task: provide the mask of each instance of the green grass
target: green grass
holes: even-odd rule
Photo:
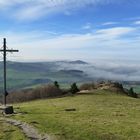
[[[23,114],[13,116],[13,118],[28,122],[28,123],[33,125],[42,133],[46,133],[51,134],[56,136],[58,140],[140,140],[140,100],[121,95],[114,94],[106,91],[96,91],[95,93],[89,94],[79,95],[68,97],[53,99],[41,100],[24,103],[20,104],[16,104],[14,108],[18,107],[20,108],[16,111],[23,112]],[[74,108],[77,110],[73,112],[67,112],[64,110],[68,108]]]
[[[21,131],[16,127],[8,124],[2,121],[0,121],[0,140],[27,140],[27,139]]]

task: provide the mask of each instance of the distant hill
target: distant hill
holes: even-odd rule
[[[87,64],[89,63],[79,60],[75,60],[77,61],[71,61],[68,63],[73,64]]]
[[[78,60],[74,61],[59,61],[39,62],[12,62],[8,61],[7,64],[7,86],[9,90],[21,89],[22,88],[30,88],[37,85],[42,84],[53,83],[51,82],[57,81],[61,84],[67,84],[69,85],[74,82],[80,83],[84,83],[94,81],[102,81],[111,80],[116,81],[123,82],[124,85],[128,85],[126,86],[129,87],[132,85],[136,85],[139,86],[139,82],[129,79],[130,77],[133,79],[135,78],[138,72],[138,69],[137,71],[133,68],[126,67],[122,67],[118,66],[118,68],[116,67],[103,65],[99,65],[92,63],[88,63],[84,61]],[[0,91],[2,91],[3,87],[3,64],[4,63],[0,62]],[[140,91],[139,89],[139,87],[138,86],[137,91]]]
[[[76,61],[61,61],[43,62],[34,62],[29,63],[25,62],[19,63],[21,62],[7,62],[7,83],[8,89],[17,89],[24,88],[40,84],[53,83],[51,82],[57,81],[61,83],[65,83],[80,82],[89,81],[91,80],[85,72],[81,70],[78,70],[77,68],[82,65],[87,65],[89,64],[83,61],[78,60]],[[3,64],[4,63],[0,62],[0,90],[2,90],[3,84]]]

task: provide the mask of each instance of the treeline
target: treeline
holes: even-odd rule
[[[68,94],[74,94],[79,91],[78,87],[77,87],[76,83],[74,83],[72,84],[70,89],[61,89],[57,81],[55,81],[54,84],[51,84],[35,88],[36,89],[22,90],[11,93],[7,96],[7,101],[8,103],[23,102],[39,99],[42,99],[56,97],[60,97],[64,96]]]

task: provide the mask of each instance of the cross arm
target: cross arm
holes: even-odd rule
[[[19,50],[6,50],[6,52],[19,52]],[[1,49],[0,48],[0,52],[3,52],[5,50]]]
[[[19,50],[6,50],[6,52],[19,52]]]

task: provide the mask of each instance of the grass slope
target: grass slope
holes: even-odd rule
[[[43,133],[47,133],[52,134],[56,136],[58,140],[116,140],[140,140],[140,103],[139,99],[136,99],[121,95],[114,94],[107,91],[95,91],[95,93],[74,96],[54,99],[41,100],[24,103],[20,104],[16,104],[15,106],[20,108],[16,111],[23,112],[23,114],[13,116],[13,118],[28,122],[28,123],[33,125]],[[77,110],[73,112],[67,112],[64,110],[68,108],[74,108]]]

